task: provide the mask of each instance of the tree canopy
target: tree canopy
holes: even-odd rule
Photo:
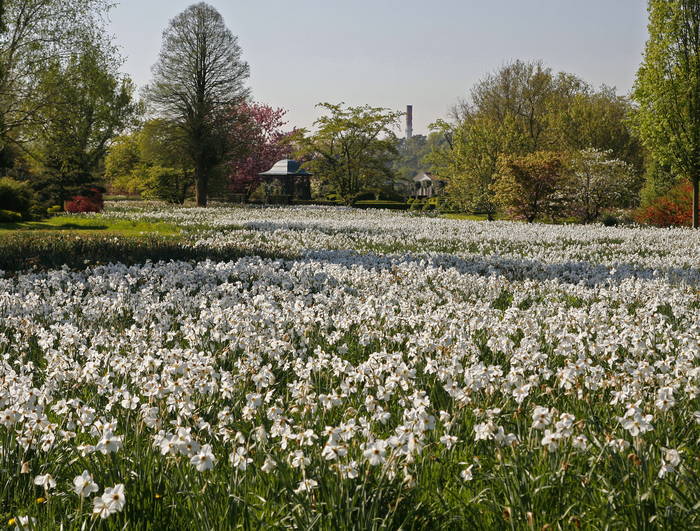
[[[18,148],[23,149],[31,137],[28,126],[40,124],[40,113],[52,103],[45,98],[49,95],[38,86],[47,66],[63,63],[81,50],[86,42],[105,41],[105,17],[110,5],[106,0],[4,0],[2,22],[5,31],[0,31],[0,150]]]
[[[40,74],[37,86],[47,104],[37,110],[37,118],[42,125],[33,132],[30,144],[31,159],[37,164],[41,178],[46,183],[42,188],[42,194],[51,196],[54,202],[61,202],[78,192],[80,188],[98,179],[97,171],[107,151],[109,142],[131,123],[139,108],[133,98],[133,86],[130,79],[118,73],[120,62],[111,49],[103,43],[86,41],[81,48],[68,58],[65,63],[55,60]]]
[[[639,133],[645,145],[659,163],[669,165],[675,172],[692,181],[693,187],[693,226],[697,228],[700,224],[698,216],[698,191],[700,179],[700,4],[695,0],[649,0],[649,38],[646,44],[643,62],[639,69],[633,95],[640,107],[635,117]]]
[[[447,191],[452,201],[461,209],[484,212],[492,216],[498,205],[491,185],[498,170],[498,159],[503,155],[516,157],[539,151],[574,152],[588,148],[612,151],[613,156],[641,166],[641,152],[639,144],[626,124],[627,117],[632,108],[626,99],[616,95],[613,89],[606,87],[596,90],[573,74],[555,73],[540,62],[516,61],[487,76],[475,85],[468,100],[463,101],[454,109],[452,122],[439,121],[432,125],[433,130],[443,136],[446,142],[427,157],[439,175],[449,180]]]
[[[196,199],[198,206],[207,206],[209,178],[214,168],[224,160],[229,149],[227,131],[231,125],[231,108],[245,100],[249,92],[245,85],[249,72],[248,64],[242,60],[242,52],[236,36],[227,28],[221,16],[215,8],[203,2],[191,6],[171,20],[163,35],[163,41],[158,61],[153,68],[153,80],[148,90],[148,99],[160,116],[175,124],[182,130],[186,145],[186,151],[195,170],[196,190]]]
[[[313,172],[322,179],[324,185],[350,202],[357,193],[368,187],[393,187],[393,174],[391,164],[397,154],[397,139],[394,132],[402,113],[379,107],[363,106],[346,106],[342,104],[321,103],[317,106],[327,112],[314,123],[316,130],[312,135],[303,130],[298,133],[297,140],[299,144],[298,157],[309,160]]]

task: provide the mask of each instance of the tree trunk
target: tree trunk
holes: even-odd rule
[[[204,168],[202,164],[198,164],[196,170],[195,181],[196,179],[196,203],[197,207],[206,207],[208,198],[208,177],[206,169]]]
[[[697,173],[692,177],[693,187],[693,195],[692,202],[693,206],[692,219],[692,224],[693,228],[700,228],[700,223],[698,217],[699,197],[700,177]]]

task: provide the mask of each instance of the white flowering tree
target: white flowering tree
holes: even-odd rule
[[[589,223],[597,220],[604,209],[609,208],[629,206],[639,190],[639,181],[630,165],[623,161],[612,157],[611,152],[589,148],[578,152],[572,159],[570,189],[567,194],[572,215],[584,223]]]

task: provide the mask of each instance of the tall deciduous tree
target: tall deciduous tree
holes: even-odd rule
[[[110,141],[125,129],[138,112],[138,105],[133,98],[133,86],[129,78],[119,74],[120,60],[113,49],[104,43],[85,41],[81,50],[68,59],[65,64],[58,60],[49,65],[41,75],[37,87],[48,103],[37,112],[40,125],[32,136],[31,150],[32,157],[38,164],[44,183],[40,191],[55,201],[62,201],[67,199],[82,187],[96,180],[98,169],[106,153]]]
[[[638,72],[633,95],[639,106],[637,117],[639,131],[645,145],[661,163],[669,163],[677,173],[689,179],[693,187],[692,215],[693,227],[698,228],[700,224],[698,209],[700,181],[700,3],[696,0],[649,0],[649,38],[647,42],[643,62]]]
[[[244,84],[249,75],[249,65],[242,60],[242,52],[237,39],[227,27],[218,11],[206,3],[199,3],[191,6],[172,20],[163,35],[163,41],[159,59],[153,69],[154,79],[148,90],[148,98],[163,117],[173,122],[182,130],[186,143],[187,153],[195,170],[197,206],[207,206],[209,178],[214,168],[223,161],[229,148],[227,132],[231,127],[231,107],[244,101],[249,94]]]
[[[397,139],[394,131],[403,113],[369,106],[346,107],[342,104],[323,103],[318,105],[327,112],[314,123],[317,129],[314,134],[306,136],[302,130],[299,135],[300,149],[297,156],[311,159],[310,165],[314,173],[324,181],[328,187],[340,195],[348,202],[352,200],[354,195],[367,187],[384,187],[393,182],[393,175],[391,164],[397,153]]]
[[[631,134],[625,122],[631,107],[629,102],[606,86],[597,91],[572,74],[553,72],[538,62],[527,63],[516,61],[487,76],[475,85],[468,99],[456,107],[453,114],[455,119],[452,123],[441,121],[434,124],[434,129],[451,140],[432,152],[429,159],[435,172],[449,180],[447,191],[450,198],[459,208],[493,214],[496,204],[491,184],[497,171],[498,158],[503,154],[517,156],[541,150],[551,150],[565,152],[591,148],[612,150],[615,157],[641,166],[640,147]]]
[[[38,89],[42,73],[48,65],[64,61],[79,50],[84,42],[104,38],[105,15],[110,7],[109,0],[4,0],[2,22],[4,31],[0,31],[0,151],[23,149],[32,138],[30,133],[37,130],[31,126],[41,125],[41,112],[52,103],[45,98],[46,94]],[[7,161],[7,157],[0,158]]]

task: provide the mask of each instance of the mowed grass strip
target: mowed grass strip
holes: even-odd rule
[[[111,234],[123,236],[131,236],[147,234],[155,234],[168,236],[181,234],[181,228],[173,224],[162,222],[124,220],[118,219],[111,219],[104,216],[97,215],[88,217],[78,216],[56,216],[46,220],[15,223],[0,223],[0,237],[18,232],[29,231],[45,231],[52,232],[59,231],[96,233],[101,234]]]

